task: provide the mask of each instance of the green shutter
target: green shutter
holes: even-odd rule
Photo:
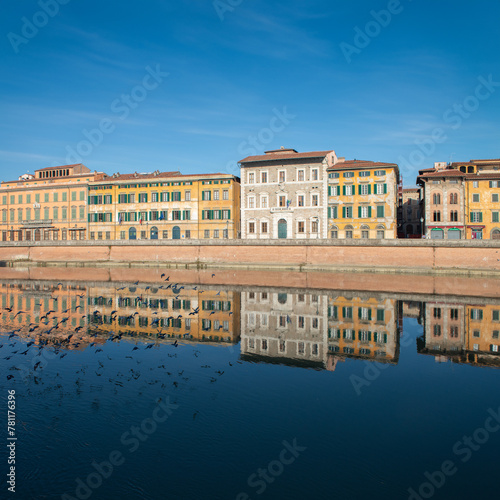
[[[358,195],[362,195],[361,194],[362,187],[361,184],[359,185],[358,186]]]
[[[478,213],[479,217],[479,222],[483,222],[483,216],[482,212],[480,212]]]
[[[387,194],[387,184],[384,184],[384,194]]]
[[[342,208],[342,218],[345,218],[346,217],[346,213],[345,215],[346,210],[344,206]]]
[[[358,206],[358,218],[361,218],[362,216],[362,210],[361,206]]]
[[[371,195],[371,186],[372,185],[368,184],[368,194]]]
[[[331,218],[331,207],[328,207],[328,218]]]
[[[372,216],[372,210],[371,206],[369,207],[368,208],[368,217],[371,218]]]
[[[228,210],[228,218],[230,221],[231,217],[231,212],[232,211]]]
[[[376,332],[374,332],[374,342],[377,342],[378,340],[378,333]]]
[[[331,196],[331,186],[328,186],[328,196]]]
[[[88,205],[92,204],[91,203],[91,198],[92,197],[88,196]]]
[[[88,222],[91,222],[91,214],[88,214]]]
[[[368,320],[371,321],[372,317],[372,313],[371,309],[372,308],[368,309]]]
[[[346,193],[346,186],[345,185],[341,186],[343,187],[343,194],[345,197]]]
[[[361,307],[358,307],[358,318],[361,319],[361,314],[362,316],[361,311]]]

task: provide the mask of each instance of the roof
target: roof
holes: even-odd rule
[[[273,150],[267,152],[263,155],[249,156],[239,161],[241,164],[257,162],[265,162],[287,160],[303,159],[316,158],[324,158],[334,150],[322,151],[318,151],[299,153],[294,150]]]
[[[57,166],[43,168],[41,169],[36,169],[35,172],[51,170],[58,169],[70,168],[80,166],[87,168],[86,166],[80,163],[76,164],[73,164]]]
[[[481,180],[496,179],[500,179],[500,172],[482,173],[464,173],[457,169],[448,169],[444,170],[439,170],[419,175],[417,179],[420,178],[463,178],[467,180]]]
[[[140,174],[136,173],[130,174],[115,174],[98,181],[93,182],[101,184],[106,182],[123,181],[139,181],[157,179],[174,178],[179,180],[189,178],[198,178],[202,179],[211,178],[218,178],[222,177],[240,179],[232,174],[223,173],[201,174],[182,174],[178,171],[166,172],[159,172],[155,172]]]
[[[418,192],[420,192],[420,188],[418,187],[414,187],[416,188],[403,188],[403,193]]]
[[[359,169],[379,167],[383,167],[388,168],[397,167],[397,164],[391,163],[376,162],[363,160],[349,160],[351,161],[340,162],[328,168],[327,171],[330,171],[346,169]]]

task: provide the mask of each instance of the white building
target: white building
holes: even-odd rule
[[[293,149],[267,150],[264,155],[250,156],[240,161],[241,171],[241,235],[243,239],[327,239],[327,211],[328,205],[327,180],[327,168],[336,164],[338,160],[334,150],[300,153]]]

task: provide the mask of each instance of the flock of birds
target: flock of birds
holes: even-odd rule
[[[88,314],[89,325],[72,327],[69,323],[72,313],[74,318],[82,306],[77,304],[60,312],[64,316],[58,316],[55,309],[50,309],[41,316],[37,322],[31,322],[5,333],[7,341],[0,344],[0,350],[6,347],[9,352],[2,358],[12,363],[6,376],[9,381],[17,378],[31,381],[36,385],[47,385],[53,388],[62,387],[61,382],[63,376],[57,370],[53,381],[45,380],[41,373],[56,359],[62,360],[73,350],[82,347],[87,354],[92,353],[95,361],[81,365],[78,358],[69,358],[66,362],[73,363],[72,367],[77,368],[75,385],[79,391],[93,370],[95,377],[102,377],[106,372],[106,364],[114,361],[110,355],[123,358],[119,362],[120,370],[116,373],[108,375],[108,382],[117,390],[128,382],[139,380],[143,374],[139,368],[142,363],[147,364],[148,356],[138,356],[139,352],[162,346],[166,349],[158,353],[165,361],[156,367],[149,367],[148,371],[161,370],[162,375],[152,381],[146,380],[147,385],[160,384],[164,390],[169,386],[176,389],[189,380],[184,374],[185,369],[179,370],[172,361],[168,365],[168,358],[178,358],[177,348],[185,344],[180,344],[176,338],[173,342],[157,342],[166,338],[166,332],[158,326],[160,318],[155,318],[150,326],[157,326],[156,342],[137,342],[128,352],[121,349],[113,349],[112,344],[123,339],[123,333],[101,329],[102,315],[98,309]],[[185,286],[178,283],[170,283],[170,277],[163,273],[161,277],[166,284],[155,288],[171,291],[177,300]],[[214,383],[225,373],[225,369],[218,369],[208,375],[209,382]],[[195,345],[190,345],[193,358],[198,358],[201,352]],[[136,299],[136,308],[142,304],[143,299],[142,293]],[[191,310],[188,315],[193,316],[199,313],[199,306]],[[11,319],[28,314],[26,311],[18,311]],[[114,309],[111,313],[111,320],[115,320],[119,311]],[[211,365],[203,364],[198,368],[210,370]],[[182,313],[165,319],[181,319]],[[116,291],[123,291],[128,286],[116,287]],[[5,307],[3,311],[12,312],[13,307]],[[197,290],[201,295],[204,291],[195,286],[192,290]],[[140,313],[136,311],[127,318],[132,318]],[[54,363],[55,370],[63,367]],[[58,297],[51,296],[52,301],[57,301]],[[84,298],[85,293],[75,297]],[[139,286],[139,280],[132,285]],[[229,361],[229,368],[235,365]],[[145,291],[149,290],[151,286],[146,286]],[[68,371],[67,363],[63,370]],[[85,327],[87,332],[81,332]],[[64,284],[57,283],[57,287]],[[83,314],[82,319],[88,316]]]

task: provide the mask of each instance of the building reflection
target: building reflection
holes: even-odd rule
[[[434,355],[437,362],[449,361],[474,365],[500,367],[499,347],[500,343],[499,335],[500,329],[500,302],[480,305],[476,304],[433,302],[427,302],[425,306],[424,323],[424,332],[417,342],[417,347],[420,354]]]
[[[100,285],[70,284],[26,281],[21,283],[0,283],[2,307],[0,329],[5,332],[14,332],[18,337],[32,338],[35,342],[69,348],[83,348],[91,343],[102,343],[112,335],[141,339],[154,337],[160,340],[174,338],[186,341],[231,344],[239,342],[240,306],[240,292],[202,289],[192,285],[128,285],[116,287],[107,283]]]
[[[334,370],[338,362],[350,358],[364,359],[384,362],[397,363],[399,354],[399,300],[371,297],[359,297],[310,293],[291,293],[264,291],[242,291],[241,338],[241,349],[242,359],[258,362],[278,363],[322,369]]]
[[[99,331],[131,337],[149,337],[182,339],[187,341],[237,344],[239,339],[240,293],[235,291],[201,290],[198,286],[174,284],[160,285],[149,285],[114,287],[105,286],[92,286],[88,288],[88,324]]]

